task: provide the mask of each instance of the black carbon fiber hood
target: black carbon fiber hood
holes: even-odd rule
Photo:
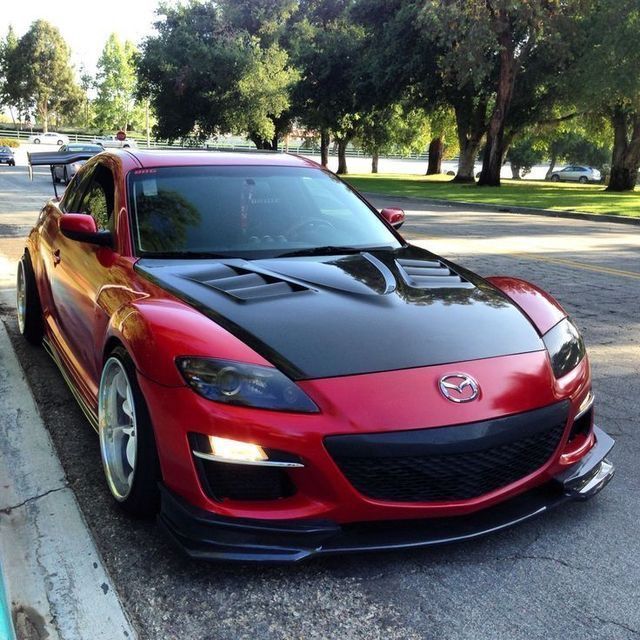
[[[519,309],[494,287],[477,276],[414,246],[395,251],[372,251],[358,254],[253,260],[228,259],[214,260],[177,260],[141,259],[135,268],[147,278],[200,311],[244,341],[294,379],[332,377],[425,366],[509,355],[540,350],[544,347],[535,329]]]

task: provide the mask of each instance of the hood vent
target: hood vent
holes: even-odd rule
[[[243,302],[258,300],[308,291],[307,287],[265,273],[261,273],[235,266],[219,264],[196,276],[191,275],[188,279],[228,295]]]
[[[464,279],[441,262],[437,261],[402,259],[398,259],[396,262],[399,271],[404,280],[410,287],[420,289],[446,288],[467,289],[471,289],[475,286],[470,282]]]

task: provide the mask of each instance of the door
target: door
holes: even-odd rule
[[[96,337],[102,333],[95,328],[104,325],[104,313],[96,303],[100,290],[108,283],[114,254],[112,249],[73,240],[57,234],[54,252],[57,264],[54,269],[53,286],[53,296],[56,306],[56,319],[65,350],[66,360],[92,398],[97,391],[98,379],[96,349],[101,349]],[[82,176],[86,186],[81,195],[69,204],[75,209],[66,211],[93,216],[99,230],[107,230],[114,233],[114,181],[112,172],[103,163],[92,166],[89,176]]]

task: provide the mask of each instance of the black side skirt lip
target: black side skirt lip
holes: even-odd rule
[[[399,521],[370,522],[342,525],[327,520],[303,521],[275,521],[225,518],[194,507],[161,484],[162,504],[158,522],[171,540],[187,555],[196,560],[284,563],[293,563],[319,555],[417,548],[458,542],[490,534],[528,520],[568,501],[588,499],[604,488],[614,475],[613,465],[605,458],[614,446],[614,440],[595,426],[596,444],[584,458],[548,483],[497,505],[466,516]]]

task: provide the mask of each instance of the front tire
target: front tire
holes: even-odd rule
[[[124,511],[136,517],[150,517],[158,511],[160,498],[157,484],[161,476],[153,429],[145,400],[137,380],[135,365],[125,349],[118,347],[108,356],[103,368],[98,397],[99,436],[101,456],[107,484],[113,497]]]
[[[33,270],[29,256],[26,252],[18,264],[16,291],[16,305],[19,331],[24,338],[32,344],[37,345],[41,344],[43,335],[43,324],[42,311]]]
[[[34,139],[34,144],[40,144],[40,140],[41,139],[38,138]]]
[[[553,182],[559,182],[560,180],[559,176],[554,174],[555,175],[552,175],[550,179],[552,183]]]

